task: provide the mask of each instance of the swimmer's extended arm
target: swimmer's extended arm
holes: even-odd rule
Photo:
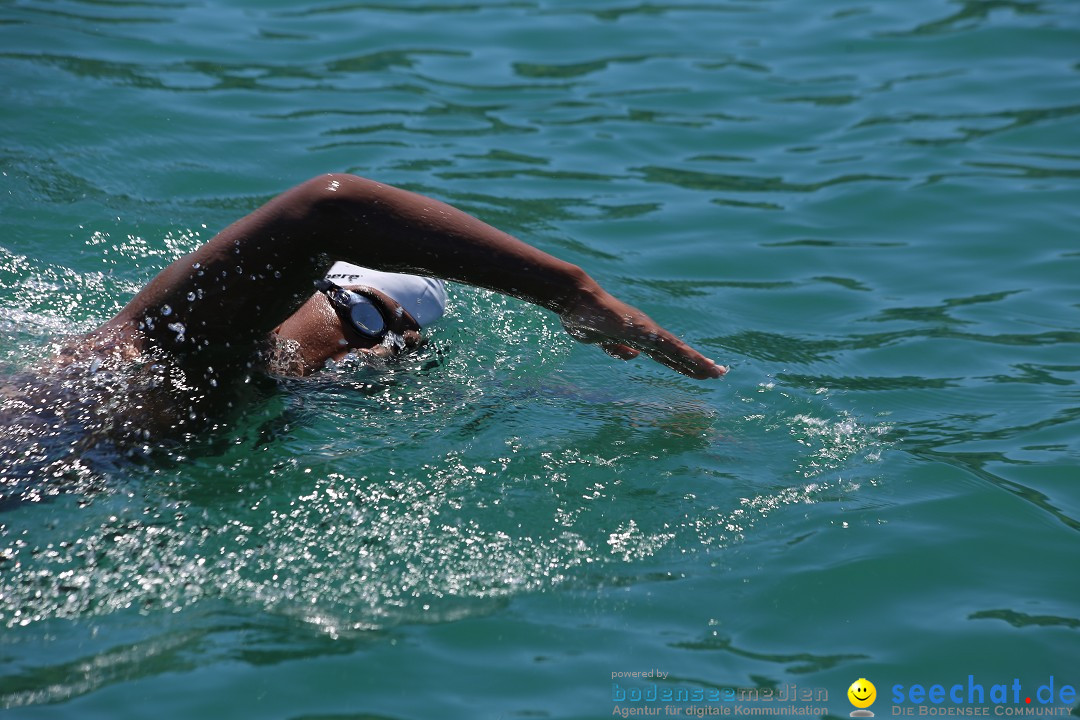
[[[201,348],[254,346],[312,295],[312,281],[323,276],[333,260],[344,260],[375,269],[427,275],[474,285],[523,299],[558,313],[568,331],[580,341],[597,344],[618,358],[629,359],[641,352],[678,371],[695,378],[717,377],[727,371],[661,328],[642,312],[612,297],[580,268],[549,255],[453,207],[427,197],[351,175],[328,174],[296,186],[230,226],[199,249],[169,266],[133,299],[109,325],[140,325],[163,346],[175,343],[176,327],[184,327],[184,344],[176,351],[193,352]],[[145,329],[147,316],[154,327]]]

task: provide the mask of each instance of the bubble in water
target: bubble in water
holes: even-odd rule
[[[406,348],[405,340],[403,336],[392,331],[387,330],[382,342],[383,346],[389,348],[394,351],[399,352]]]

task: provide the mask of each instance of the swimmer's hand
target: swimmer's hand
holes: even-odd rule
[[[611,356],[624,360],[631,360],[643,352],[656,361],[692,378],[703,379],[720,377],[727,372],[727,368],[704,356],[660,326],[640,310],[617,299],[597,286],[583,291],[570,308],[560,314],[564,329],[579,342],[597,345]]]
[[[353,351],[359,355],[387,359],[399,356],[413,351],[427,344],[427,338],[416,331],[406,331],[405,333],[387,342],[367,348],[358,348]]]

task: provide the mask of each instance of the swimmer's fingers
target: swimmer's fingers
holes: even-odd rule
[[[379,345],[367,348],[357,348],[352,350],[351,352],[360,357],[365,357],[385,359],[389,358],[391,355],[391,351],[389,347]]]
[[[618,343],[601,343],[599,346],[609,355],[618,359],[625,360],[632,360],[640,355],[640,351],[634,349],[626,345]]]
[[[663,329],[658,327],[659,333],[650,333],[652,337],[648,338],[648,344],[652,347],[641,347],[642,351],[654,360],[690,377],[697,379],[717,378],[727,373],[727,368],[706,357]]]
[[[698,379],[716,378],[727,372],[727,368],[720,366],[668,332],[639,310],[614,298],[609,294],[601,291],[584,297],[580,303],[564,314],[561,319],[567,332],[581,342],[599,345],[605,351],[622,359],[629,359],[642,351],[654,360],[688,376]]]
[[[367,348],[361,348],[353,351],[357,353],[383,359],[387,359],[403,353],[415,350],[426,344],[427,338],[417,331],[411,330],[403,332],[404,347],[382,344]]]

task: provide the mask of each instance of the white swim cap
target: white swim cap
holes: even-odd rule
[[[341,286],[356,285],[369,286],[386,294],[402,305],[413,317],[422,328],[438,320],[443,315],[447,301],[445,285],[441,280],[413,275],[379,271],[339,261],[334,264],[326,275],[327,279]]]

